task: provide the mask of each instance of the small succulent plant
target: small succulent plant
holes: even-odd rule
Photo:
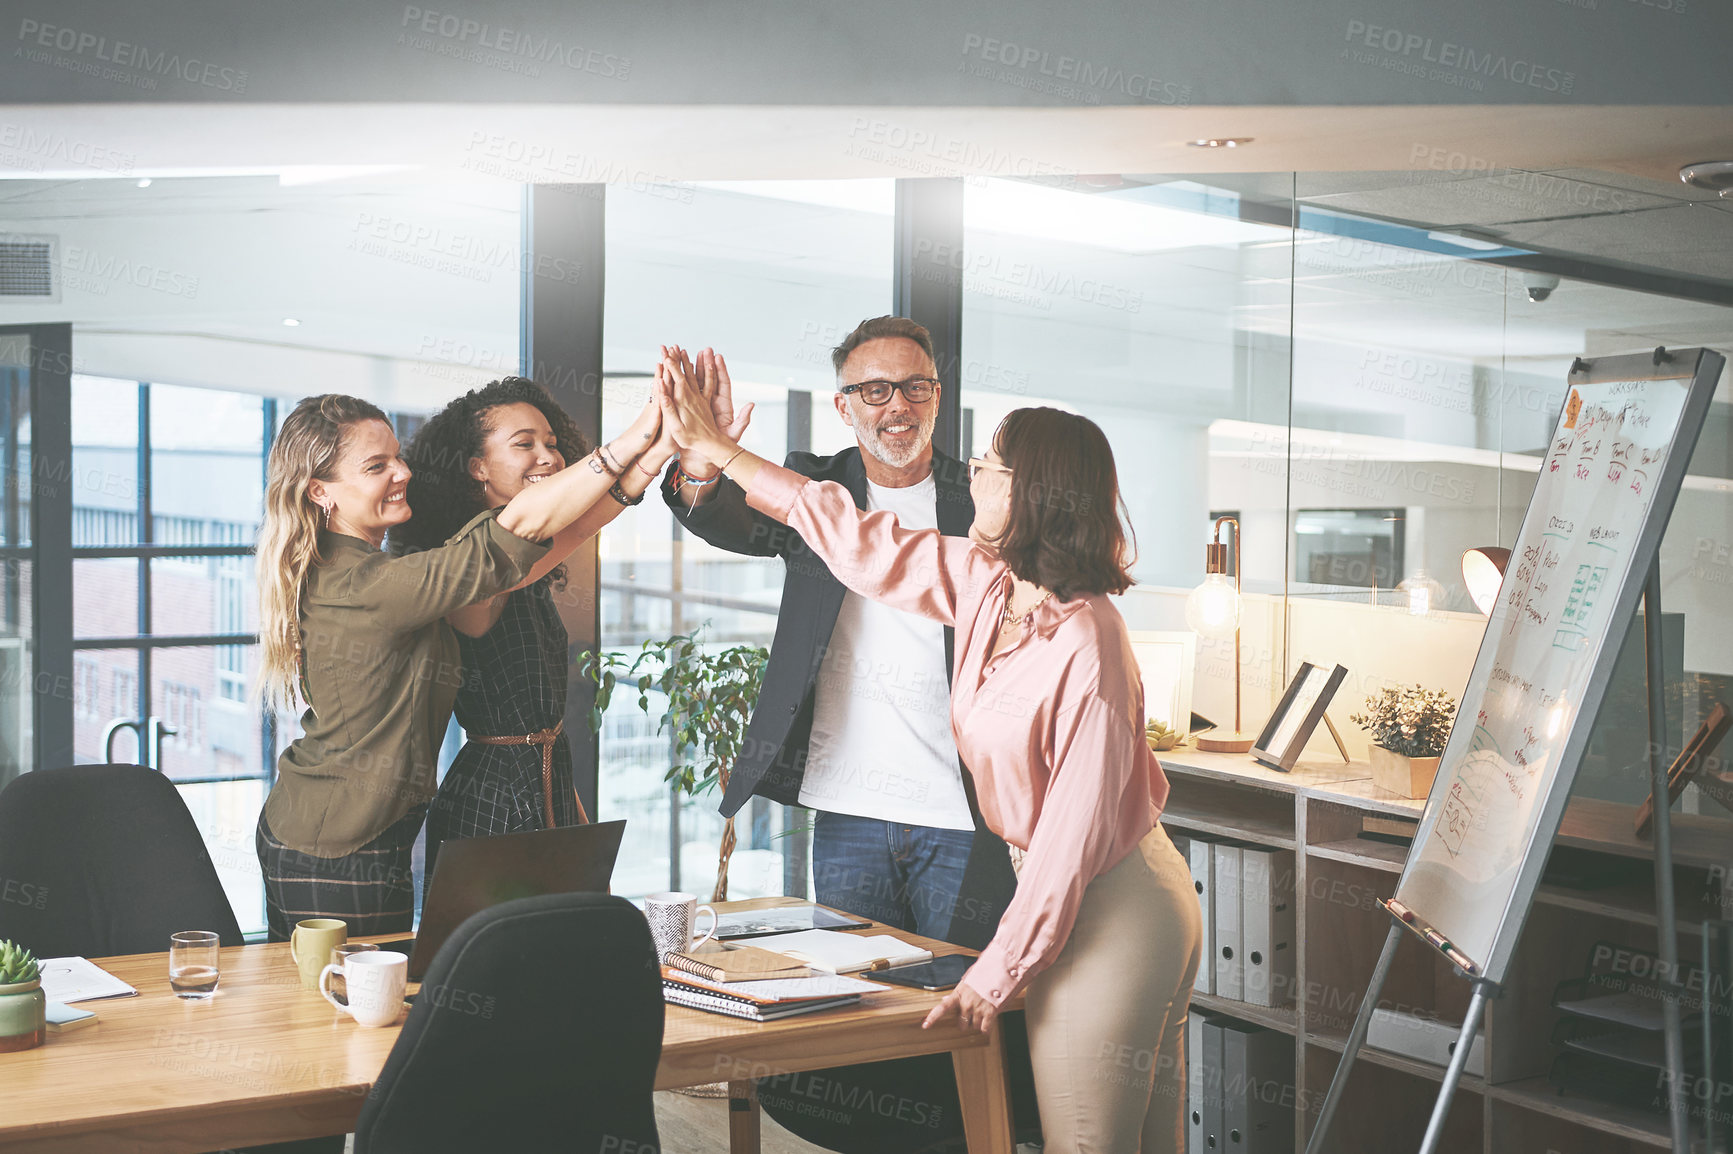
[[[9,941],[0,941],[0,986],[37,980],[39,974],[39,963],[28,950]]]
[[[1176,747],[1184,737],[1183,733],[1158,720],[1151,719],[1146,722],[1145,738],[1150,748],[1155,751],[1167,751]]]

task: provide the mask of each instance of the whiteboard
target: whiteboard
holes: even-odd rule
[[[1549,447],[1394,899],[1474,964],[1476,975],[1500,982],[1528,910],[1619,647],[1654,559],[1724,360],[1708,350],[1685,350],[1658,366],[1649,354],[1578,363]]]

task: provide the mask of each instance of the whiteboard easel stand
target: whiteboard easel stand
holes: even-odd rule
[[[1683,1080],[1683,1053],[1678,996],[1677,916],[1673,890],[1670,806],[1667,778],[1658,547],[1667,520],[1664,516],[1658,524],[1643,527],[1651,558],[1643,587],[1646,679],[1648,692],[1649,758],[1654,805],[1657,917],[1661,967],[1668,974],[1662,985],[1664,1043],[1669,1087],[1670,1144],[1673,1154],[1689,1154],[1688,1113]],[[1404,928],[1414,933],[1457,965],[1457,972],[1474,982],[1470,1003],[1419,1152],[1435,1154],[1451,1104],[1489,998],[1497,995],[1500,985],[1433,931],[1416,922],[1404,921],[1386,905],[1394,920],[1306,1148],[1306,1154],[1323,1154],[1331,1123],[1365,1036]],[[1656,348],[1651,358],[1645,355],[1605,359],[1610,379],[1622,379],[1613,369],[1634,368],[1640,357],[1658,371],[1663,364],[1693,358],[1692,393],[1680,426],[1691,431],[1684,455],[1666,465],[1675,497],[1724,361],[1718,354],[1699,348],[1682,354]],[[1566,799],[1562,792],[1547,799],[1542,824],[1556,832]],[[1591,677],[1589,694],[1597,710],[1612,670],[1610,659]],[[1502,977],[1515,941],[1515,932],[1496,948],[1489,970]],[[1524,861],[1522,886],[1533,896],[1545,856]],[[1572,383],[1587,380],[1597,367],[1579,358],[1569,374]],[[1626,379],[1643,379],[1634,371]]]
[[[1667,976],[1663,1001],[1664,1036],[1668,1078],[1672,1154],[1689,1154],[1688,1107],[1683,1084],[1683,1042],[1678,996],[1678,958],[1670,831],[1670,806],[1656,801],[1654,817],[1658,930],[1662,970]],[[1661,633],[1659,559],[1650,568],[1644,586],[1644,623],[1649,740],[1648,753],[1652,785],[1657,799],[1668,798],[1665,753],[1664,670]],[[1307,1154],[1320,1154],[1347,1080],[1344,1071],[1353,1063],[1364,1043],[1370,1022],[1405,926],[1394,919],[1375,969],[1307,1147]],[[1457,967],[1455,972],[1473,982],[1470,1002],[1420,1148],[1420,1154],[1435,1154],[1457,1088],[1482,1019],[1487,1000],[1498,995],[1498,985]]]
[[[1307,1154],[1322,1154],[1335,1112],[1348,1081],[1347,1072],[1363,1046],[1372,1016],[1405,926],[1392,915],[1393,921],[1369,985],[1356,1014],[1355,1022],[1306,1148]],[[1442,1137],[1443,1127],[1488,1001],[1499,994],[1498,986],[1486,978],[1474,976],[1458,967],[1456,972],[1473,983],[1470,1003],[1444,1076],[1438,1097],[1420,1148],[1420,1154],[1434,1154]]]

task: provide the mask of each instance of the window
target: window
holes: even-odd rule
[[[622,427],[643,402],[657,344],[712,345],[728,358],[737,401],[757,403],[746,445],[775,461],[796,447],[832,453],[853,440],[829,408],[834,383],[829,350],[862,319],[890,311],[894,184],[883,181],[748,182],[744,184],[607,188],[606,433]],[[706,644],[769,644],[775,627],[783,575],[782,561],[736,556],[681,532],[654,490],[647,500],[604,529],[600,543],[603,644],[632,651],[644,640],[702,627]],[[620,870],[633,863],[629,882],[616,873],[616,892],[635,894],[670,886],[707,891],[715,874],[721,825],[714,794],[679,803],[661,779],[671,761],[667,736],[637,710],[636,694],[616,693],[602,735],[599,791],[602,816],[630,818]],[[730,897],[808,892],[806,812],[755,799],[737,815]]]
[[[179,750],[188,753],[199,753],[203,747],[204,725],[204,709],[200,690],[197,686],[166,680],[162,684],[162,708],[165,722],[174,732],[165,739]]]
[[[76,715],[82,718],[94,718],[99,714],[100,672],[97,662],[87,655],[79,654],[74,658],[74,706]]]
[[[116,669],[112,671],[113,707],[116,719],[136,719],[140,712],[137,673],[128,670]]]
[[[216,632],[232,634],[248,632],[246,605],[253,591],[249,586],[244,559],[225,557],[213,560],[218,581]],[[219,697],[226,701],[243,704],[247,699],[247,672],[245,662],[246,646],[224,645],[216,648],[217,688]]]

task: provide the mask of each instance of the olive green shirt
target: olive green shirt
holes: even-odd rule
[[[495,510],[477,516],[440,548],[395,557],[358,538],[320,531],[319,553],[325,560],[308,571],[300,612],[307,709],[301,718],[304,733],[278,759],[278,778],[263,808],[269,831],[288,847],[323,859],[344,856],[366,844],[436,792],[437,757],[461,680],[458,642],[444,615],[520,583],[549,546],[518,537],[499,526]]]

